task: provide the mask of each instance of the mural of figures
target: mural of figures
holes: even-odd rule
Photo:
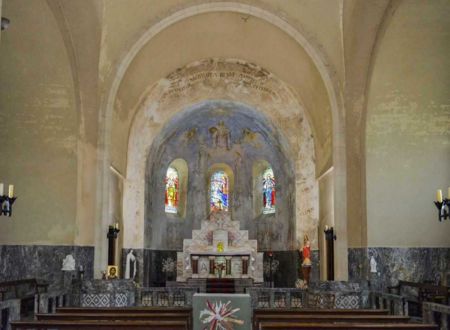
[[[275,180],[273,170],[269,167],[264,171],[263,176],[263,214],[275,213],[276,194],[275,185]]]
[[[166,174],[165,182],[166,186],[165,191],[165,213],[178,213],[179,187],[179,178],[177,170],[173,167],[169,167]]]
[[[229,197],[228,176],[222,171],[218,171],[213,174],[211,178],[210,189],[210,212],[221,211],[228,211],[229,202]]]

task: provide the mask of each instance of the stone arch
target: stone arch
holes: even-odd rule
[[[339,89],[339,85],[333,69],[319,49],[311,40],[307,40],[302,32],[292,26],[283,19],[268,11],[252,6],[239,3],[217,2],[192,6],[181,10],[167,17],[154,25],[142,35],[124,56],[113,73],[108,93],[101,108],[101,117],[104,123],[100,130],[99,145],[100,158],[105,160],[99,167],[100,174],[99,195],[102,196],[103,214],[108,208],[108,201],[105,193],[108,189],[108,177],[104,175],[109,165],[110,157],[110,149],[111,116],[116,100],[116,96],[121,82],[133,60],[146,43],[169,26],[186,18],[204,13],[217,12],[233,12],[247,14],[261,19],[278,28],[284,32],[303,48],[310,57],[319,72],[328,95],[332,120],[332,158],[333,172],[336,177],[334,189],[336,191],[335,204],[336,230],[343,234],[338,249],[342,254],[342,278],[346,278],[347,260],[347,245],[345,237],[346,229],[346,160],[343,112]]]
[[[218,88],[223,82],[217,73],[217,79],[208,81],[198,80],[197,85],[191,84],[192,89],[184,89],[182,99],[172,93],[166,78],[151,88],[136,113],[131,130],[128,143],[127,180],[124,191],[124,219],[125,225],[128,229],[124,232],[124,243],[126,247],[138,248],[144,245],[142,232],[144,224],[144,186],[143,181],[145,170],[145,160],[150,151],[152,142],[158,140],[163,126],[168,122],[181,116],[180,110],[200,108],[212,100],[198,101],[197,88],[213,99],[223,99],[216,104],[228,105],[236,104],[251,108],[265,116],[278,127],[282,126],[289,131],[283,152],[294,162],[291,172],[296,173],[295,190],[296,228],[296,232],[291,232],[295,236],[301,237],[306,231],[316,245],[318,216],[318,187],[315,177],[314,154],[314,143],[308,121],[301,105],[287,86],[271,74],[267,75],[259,88],[270,90],[275,96],[271,99],[263,95],[264,102],[261,102],[260,94],[255,95],[255,88],[244,88],[240,85],[229,85],[225,93],[221,92],[224,88]],[[261,68],[241,61],[217,59],[213,61],[201,61],[191,64],[177,71],[177,76],[172,80],[176,85],[179,79],[183,80],[192,76],[197,76],[199,70],[205,70],[205,62],[209,63],[212,68],[218,67],[226,68],[227,72],[234,72],[237,78],[244,68],[248,74],[260,72]],[[250,133],[244,137],[250,141],[254,141],[254,136]],[[285,110],[281,115],[275,112],[281,107]],[[211,69],[212,75],[218,72]],[[189,166],[195,167],[197,163]],[[302,194],[302,198],[297,197]]]

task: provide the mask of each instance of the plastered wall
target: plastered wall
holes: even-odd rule
[[[76,156],[78,118],[75,106],[73,84],[68,57],[54,17],[45,1],[19,1],[3,2],[2,14],[11,20],[10,28],[2,33],[0,52],[0,134],[1,146],[0,169],[0,182],[15,185],[15,192],[18,198],[14,205],[12,218],[1,218],[0,244],[73,244],[75,232],[77,173],[77,160]]]
[[[375,247],[450,247],[450,222],[438,223],[437,210],[433,202],[436,198],[436,188],[442,188],[446,192],[450,182],[450,77],[449,73],[450,61],[450,8],[447,1],[408,1],[401,4],[395,13],[380,45],[374,66],[369,97],[366,139],[367,151],[367,197],[368,245]]]

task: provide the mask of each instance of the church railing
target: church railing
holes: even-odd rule
[[[409,311],[408,304],[409,302],[407,298],[403,296],[389,293],[371,291],[369,295],[370,303],[371,307],[375,309],[389,309],[389,314],[394,315],[400,315],[409,316]]]
[[[307,291],[303,289],[291,288],[247,288],[245,292],[250,294],[253,308],[305,308],[307,305]]]
[[[311,308],[330,309],[334,308],[347,309],[353,309],[362,308],[362,291],[349,291],[345,292],[333,291],[309,290],[294,288],[249,288],[245,291],[251,295],[252,303],[252,308]]]
[[[48,292],[36,294],[35,297],[35,313],[55,313],[57,307],[65,307],[71,305],[70,300],[71,295],[68,290],[64,289],[59,290],[53,290]]]
[[[137,299],[136,301],[138,306],[172,307],[187,307],[192,306],[192,299],[194,294],[200,291],[196,288],[191,288],[161,287],[148,287],[146,288],[139,288],[137,291]]]
[[[445,330],[449,329],[450,315],[450,306],[436,303],[428,302],[423,302],[422,307],[423,323],[435,323],[439,325],[441,330]]]

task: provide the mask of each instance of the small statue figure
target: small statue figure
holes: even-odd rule
[[[71,254],[69,254],[64,258],[62,268],[61,270],[64,271],[75,271],[75,260]]]
[[[137,263],[136,258],[133,253],[133,249],[132,248],[128,254],[127,253],[126,259],[125,278],[126,279],[132,279],[134,280],[136,275]]]
[[[370,272],[373,273],[377,273],[377,262],[376,262],[374,257],[372,256],[371,255],[370,264]]]
[[[310,276],[312,264],[311,259],[311,251],[309,238],[306,234],[304,237],[304,245],[302,251],[303,262],[302,263],[302,269],[303,277],[305,284],[306,288],[309,284],[310,280]]]

